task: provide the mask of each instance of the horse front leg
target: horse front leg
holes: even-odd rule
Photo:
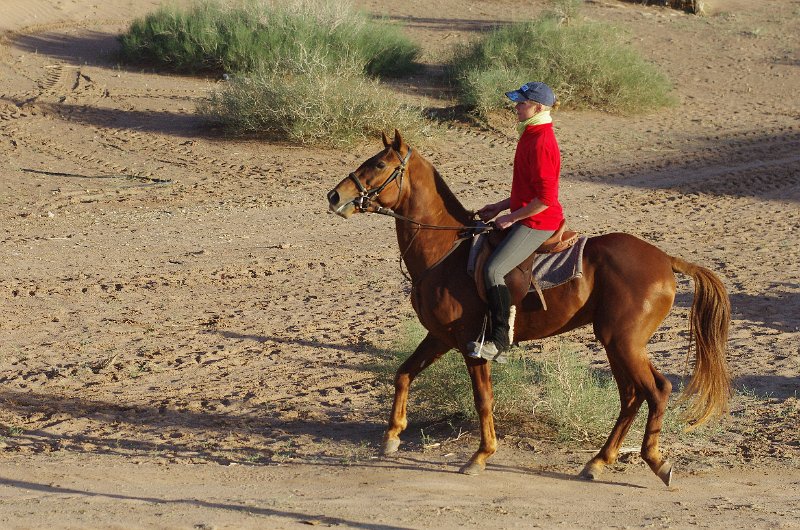
[[[400,434],[407,426],[407,401],[410,384],[418,374],[448,351],[451,347],[429,333],[417,347],[414,352],[398,369],[395,376],[395,394],[388,427],[383,439],[382,452],[384,456],[394,453],[400,448]]]
[[[485,469],[487,459],[496,452],[497,442],[493,421],[493,393],[490,368],[490,363],[484,360],[479,360],[465,357],[472,384],[473,394],[476,410],[479,416],[481,435],[481,442],[478,449],[466,464],[461,468],[461,472],[468,475],[478,475]]]

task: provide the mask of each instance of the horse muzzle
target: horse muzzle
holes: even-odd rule
[[[357,209],[355,203],[355,198],[342,198],[337,190],[333,189],[328,193],[327,197],[329,205],[329,211],[341,216],[346,219],[350,217]]]

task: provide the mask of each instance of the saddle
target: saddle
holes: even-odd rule
[[[536,292],[545,311],[547,308],[542,289],[533,274],[534,262],[543,255],[559,253],[571,248],[579,239],[578,232],[566,230],[565,220],[563,220],[554,234],[538,247],[534,252],[507,275],[505,280],[510,292],[512,304],[517,306],[529,292]],[[487,232],[479,228],[473,238],[468,261],[467,272],[474,278],[479,295],[483,302],[487,301],[484,280],[484,266],[494,250],[506,236],[508,230]]]

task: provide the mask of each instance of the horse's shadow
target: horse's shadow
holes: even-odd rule
[[[28,417],[33,412],[42,418],[36,428],[28,429],[14,425],[7,425],[3,429],[8,446],[27,446],[36,451],[48,452],[56,450],[110,454],[149,454],[192,455],[203,460],[226,463],[244,460],[258,461],[260,452],[282,439],[306,436],[316,442],[338,442],[353,447],[363,446],[365,440],[380,440],[384,425],[368,421],[345,421],[337,417],[309,420],[287,420],[269,412],[268,407],[263,411],[241,413],[231,412],[196,411],[183,409],[165,410],[159,404],[127,406],[105,401],[55,396],[28,391],[0,390],[0,400],[4,411],[18,417]],[[127,425],[142,436],[124,437],[77,433],[66,434],[54,432],[51,428],[68,421],[65,417],[96,421],[101,432],[103,425]],[[258,449],[209,447],[209,441],[228,435],[250,437]],[[176,430],[182,433],[201,430],[204,434],[199,441],[190,436],[170,438],[165,434]]]
[[[293,344],[308,347],[350,352],[366,352],[374,355],[378,358],[388,359],[396,356],[398,365],[402,360],[395,351],[366,343],[356,346],[349,346],[304,339],[293,339],[260,335],[246,334],[225,330],[210,330],[209,333],[216,333],[226,338],[238,340],[252,340],[258,342],[275,342],[285,344]],[[735,378],[733,382],[735,388],[778,399],[785,399],[797,396],[797,390],[800,386],[800,377],[777,375],[743,374]],[[689,374],[663,373],[673,386],[673,393],[677,394],[687,385],[690,378]],[[361,370],[368,368],[364,363],[350,365],[340,362],[332,362],[322,361],[322,365],[339,369],[346,368]],[[680,293],[676,298],[676,305],[687,307],[691,305],[691,294]],[[592,371],[605,378],[612,378],[610,368],[601,368],[591,367]],[[784,329],[784,324],[776,324],[776,330],[791,332],[791,324]],[[763,321],[766,316],[754,310],[753,318],[761,317]],[[764,324],[768,326],[771,321],[767,320]],[[797,296],[792,293],[785,296]],[[782,295],[778,295],[778,299],[782,299]]]
[[[733,319],[766,327],[779,332],[792,333],[800,331],[800,312],[791,309],[800,306],[800,285],[789,282],[776,282],[771,283],[764,292],[756,295],[733,291],[728,294],[731,302],[732,314]],[[693,292],[682,290],[676,295],[675,306],[687,308],[691,306]]]
[[[797,283],[773,282],[769,289],[759,295],[737,292],[729,293],[732,309],[732,316],[735,322],[734,327],[758,326],[770,330],[757,332],[761,335],[778,337],[782,335],[797,333],[800,328],[800,313],[791,309],[800,306],[800,294]],[[742,390],[754,392],[759,395],[780,399],[795,397],[800,386],[800,377],[796,376],[757,374],[740,374],[734,380],[734,386]],[[676,306],[687,308],[691,305],[692,293],[681,291],[676,297]],[[674,386],[685,379],[674,375],[668,375]]]
[[[301,465],[379,468],[449,474],[459,474],[462,457],[450,461],[444,458],[426,457],[422,451],[423,441],[421,431],[431,425],[412,423],[409,427],[406,439],[406,450],[390,457],[378,457],[378,444],[385,426],[376,422],[319,420],[305,420],[287,421],[275,418],[188,411],[183,411],[165,416],[153,408],[137,406],[137,414],[114,414],[121,411],[120,405],[96,400],[73,399],[26,392],[3,391],[0,396],[4,409],[21,415],[35,410],[44,416],[58,410],[59,420],[35,429],[21,429],[6,438],[7,448],[19,444],[40,452],[64,451],[87,454],[131,456],[132,455],[167,456],[172,459],[185,459],[209,461],[224,465],[234,462],[252,465],[269,464],[270,460],[256,460],[258,450],[247,451],[240,448],[222,449],[204,449],[202,443],[181,442],[181,438],[158,441],[128,437],[105,437],[101,435],[50,433],[49,427],[64,421],[64,413],[76,418],[90,418],[104,417],[114,424],[127,423],[143,434],[170,429],[189,430],[195,429],[229,435],[250,435],[254,432],[265,432],[264,437],[269,439],[271,431],[279,429],[281,436],[293,437],[309,436],[318,443],[333,442],[360,449],[360,455],[336,455],[327,450],[319,454],[294,456],[288,459],[293,465]],[[491,471],[539,475],[562,480],[575,480],[574,476],[524,467],[490,464]],[[5,427],[9,433],[13,428]],[[365,447],[370,455],[364,454]]]
[[[729,293],[733,318],[766,327],[781,332],[796,332],[800,330],[800,312],[790,310],[800,305],[800,285],[790,282],[774,281],[761,293],[757,295],[739,292],[733,287]],[[678,291],[674,302],[677,307],[688,308],[692,306],[693,293],[690,286],[689,288]]]
[[[295,520],[308,525],[323,523],[328,526],[342,526],[348,528],[360,528],[372,530],[402,530],[407,527],[397,526],[372,522],[366,523],[344,518],[324,515],[313,515],[313,523],[309,520],[310,514],[306,513],[259,506],[251,504],[239,504],[231,502],[208,501],[195,498],[168,497],[133,495],[99,490],[95,488],[69,488],[52,484],[47,484],[26,480],[22,480],[0,477],[0,486],[42,493],[46,495],[54,495],[66,497],[109,499],[116,501],[135,501],[151,504],[175,507],[187,507],[204,508],[244,514],[250,517],[276,517]],[[196,529],[206,525],[195,525]]]
[[[791,333],[800,331],[800,312],[790,309],[800,307],[800,292],[798,292],[798,285],[788,285],[784,288],[783,284],[777,283],[768,288],[763,294],[755,295],[740,293],[732,293],[730,296],[734,318],[739,318],[780,332]]]

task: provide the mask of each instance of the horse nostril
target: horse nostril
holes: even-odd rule
[[[339,195],[337,191],[333,190],[328,193],[327,197],[330,205],[337,205],[339,202]]]

